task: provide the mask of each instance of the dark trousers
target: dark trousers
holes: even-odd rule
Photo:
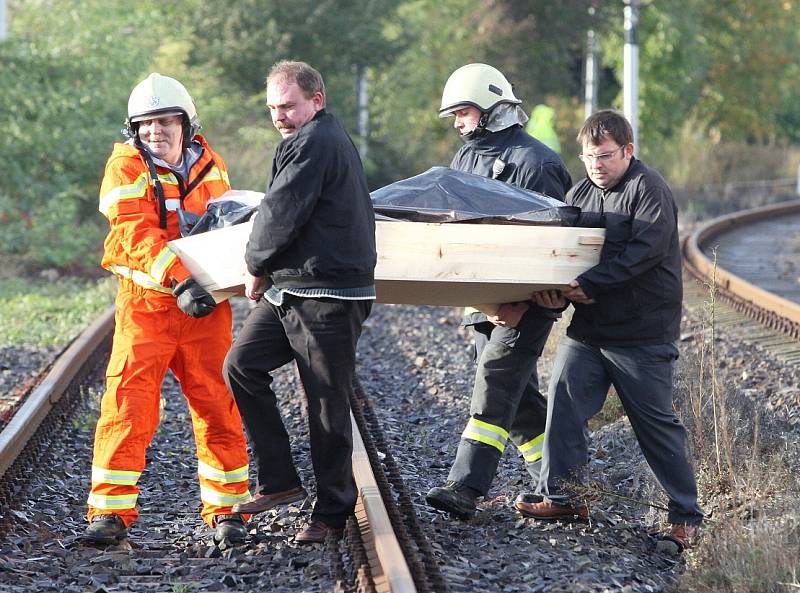
[[[602,347],[589,345],[564,336],[560,343],[554,366],[548,399],[548,413],[540,489],[556,502],[570,499],[570,483],[583,481],[588,460],[587,421],[601,410],[611,385],[615,387],[646,460],[669,497],[669,522],[699,524],[704,516],[697,502],[697,488],[693,469],[688,456],[686,431],[673,410],[672,387],[674,366],[678,356],[677,347],[673,343],[630,347]]]
[[[462,436],[448,480],[466,485],[484,495],[488,492],[508,438],[515,444],[524,458],[526,467],[536,485],[539,478],[541,451],[545,428],[547,404],[538,387],[537,363],[555,320],[550,316],[545,316],[533,307],[523,316],[516,328],[502,327],[486,321],[474,325],[477,367],[470,407],[470,419]]]
[[[279,413],[276,395],[271,388],[272,378],[270,372],[294,360],[307,398],[311,454],[318,496],[311,516],[335,527],[341,527],[355,506],[356,490],[352,474],[352,434],[349,399],[355,373],[356,347],[363,323],[371,310],[371,301],[303,298],[285,294],[283,306],[275,306],[262,298],[252,310],[225,361],[224,372],[227,384],[238,405],[251,445],[258,478],[257,492],[268,494],[300,486],[300,480],[291,455],[289,438]]]

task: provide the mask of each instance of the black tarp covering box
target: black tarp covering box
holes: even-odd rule
[[[501,181],[444,167],[434,167],[423,173],[388,185],[371,193],[374,208],[378,219],[417,222],[460,222],[498,224],[520,224],[573,226],[577,221],[580,209],[545,195],[520,188]]]
[[[376,213],[376,243],[378,258],[375,274],[378,302],[458,306],[526,300],[536,290],[563,287],[583,272],[598,263],[605,230],[573,227],[578,211],[548,197],[518,189],[501,182],[444,168],[435,168],[423,174],[373,192]],[[170,242],[170,246],[198,281],[219,299],[240,292],[246,273],[243,256],[252,224],[247,222]],[[483,224],[452,224],[455,222],[479,222]]]
[[[252,217],[264,196],[261,192],[245,190],[229,190],[220,196],[212,199],[207,203],[206,212],[195,221],[191,223],[191,229],[186,233],[182,232],[182,236],[197,235],[212,230],[220,229],[245,222]]]
[[[468,305],[511,302],[529,299],[534,291],[565,286],[581,273],[597,263],[604,236],[604,229],[584,229],[575,227],[581,210],[553,198],[489,178],[444,167],[435,167],[417,176],[394,183],[371,193],[376,219],[376,237],[378,252],[376,279],[378,302],[441,305]]]

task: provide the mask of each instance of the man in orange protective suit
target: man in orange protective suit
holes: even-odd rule
[[[137,519],[138,480],[145,466],[145,453],[158,425],[161,384],[169,367],[176,376],[188,401],[194,429],[202,505],[201,518],[214,529],[215,541],[244,542],[247,533],[242,515],[230,511],[233,505],[248,499],[248,457],[240,415],[222,377],[222,363],[232,341],[232,315],[228,302],[218,304],[192,277],[166,243],[180,237],[179,212],[205,213],[207,201],[230,189],[225,163],[197,132],[199,128],[194,102],[180,81],[154,72],[132,90],[128,104],[128,142],[115,144],[105,169],[100,195],[100,211],[109,219],[110,231],[105,241],[102,266],[120,278],[116,303],[116,326],[95,438],[86,541],[102,545],[117,543],[127,536],[127,527]]]

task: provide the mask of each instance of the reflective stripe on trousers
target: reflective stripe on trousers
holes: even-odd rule
[[[121,282],[116,301],[116,326],[112,350],[106,375],[106,391],[101,402],[101,411],[96,430],[88,518],[111,512],[120,515],[127,526],[137,518],[138,479],[145,466],[145,453],[159,422],[161,387],[167,369],[171,369],[178,379],[187,399],[192,419],[196,444],[203,519],[211,526],[214,515],[229,513],[232,505],[248,498],[248,458],[243,430],[238,410],[223,381],[222,364],[231,342],[231,311],[228,303],[220,303],[212,314],[202,319],[191,318],[178,309],[173,296],[141,288],[126,280]]]
[[[508,439],[508,432],[502,427],[485,422],[472,417],[469,421],[462,435],[462,439],[477,441],[492,446],[502,453],[504,451],[506,443]]]

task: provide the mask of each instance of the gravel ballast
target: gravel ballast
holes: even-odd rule
[[[501,463],[498,474],[476,517],[469,521],[454,520],[424,504],[426,490],[444,483],[468,414],[473,370],[470,335],[459,327],[459,311],[447,308],[376,305],[366,324],[359,348],[359,377],[377,415],[422,523],[453,592],[492,591],[593,591],[655,592],[669,590],[684,569],[684,558],[658,552],[652,533],[666,514],[657,507],[665,504],[624,418],[594,432],[592,476],[601,492],[593,495],[590,523],[540,523],[519,517],[510,506],[516,494],[531,488],[519,457],[509,448]],[[14,525],[0,542],[0,591],[331,591],[335,587],[324,545],[300,547],[291,540],[309,514],[311,500],[264,514],[250,523],[250,542],[237,548],[218,548],[211,540],[211,531],[198,519],[199,491],[188,410],[171,375],[165,383],[162,422],[148,453],[148,465],[140,483],[142,517],[130,532],[130,546],[106,550],[87,547],[81,542],[90,471],[92,438],[103,385],[91,386],[70,430],[45,453],[43,466],[33,468],[26,501],[13,511]],[[720,329],[717,342],[720,379],[731,383],[780,418],[797,418],[800,407],[797,370],[781,364],[738,339],[729,341]],[[304,408],[293,370],[288,366],[277,373],[275,387],[305,487],[314,495]],[[697,349],[705,337],[700,310],[687,308],[681,345],[683,377],[693,372]],[[31,370],[18,367],[13,347],[0,350],[4,381],[13,373],[21,380]],[[543,386],[547,383],[553,350],[551,343],[539,365]],[[708,510],[718,503],[701,490],[701,504]],[[248,310],[246,302],[236,301],[237,324]],[[555,343],[567,324],[561,320],[550,342]],[[797,446],[787,437],[786,447]]]

